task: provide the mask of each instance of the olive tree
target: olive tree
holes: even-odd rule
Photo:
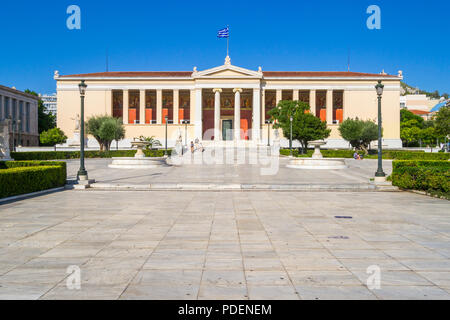
[[[100,146],[100,151],[109,151],[112,141],[114,140],[118,141],[124,138],[125,134],[125,130],[121,119],[105,115],[100,116],[96,116],[89,118],[86,124],[87,133],[91,135],[96,139]]]
[[[275,120],[273,128],[281,128],[285,137],[289,138],[291,133],[290,117],[292,116],[292,134],[293,140],[299,141],[302,147],[302,150],[305,154],[310,141],[325,139],[329,137],[331,130],[327,128],[326,122],[322,122],[319,118],[309,113],[310,107],[307,103],[299,101],[289,101],[280,101],[277,107],[269,111],[269,115]]]
[[[378,138],[378,128],[377,124],[372,121],[368,120],[364,121],[357,118],[353,119],[350,118],[345,120],[340,124],[339,129],[340,134],[344,140],[348,141],[353,148],[364,151],[367,155],[370,143]]]

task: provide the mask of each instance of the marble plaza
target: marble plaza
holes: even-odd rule
[[[323,193],[261,192],[118,192],[90,191],[66,191],[0,206],[0,299],[399,299],[450,299],[450,221],[447,201],[409,193],[327,193],[325,202]],[[374,265],[381,269],[381,288],[370,290],[367,286],[367,268]],[[80,269],[80,290],[70,288],[68,266]],[[351,219],[337,219],[336,216],[351,216]]]

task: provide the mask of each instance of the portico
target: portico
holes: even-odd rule
[[[266,140],[268,135],[275,136],[267,127],[266,121],[270,119],[269,112],[282,100],[299,100],[310,104],[311,113],[327,123],[332,132],[326,147],[349,147],[347,143],[340,137],[338,130],[339,123],[348,117],[355,118],[376,120],[377,114],[376,94],[374,88],[378,80],[382,80],[385,86],[385,93],[383,97],[383,123],[385,144],[392,148],[401,147],[399,123],[399,105],[401,73],[395,75],[348,72],[327,72],[263,71],[260,66],[256,71],[231,65],[231,59],[227,57],[224,64],[217,67],[200,71],[195,66],[192,72],[112,72],[74,75],[60,75],[55,73],[58,96],[58,125],[71,139],[74,126],[73,120],[79,108],[78,84],[81,79],[85,80],[88,86],[86,97],[86,117],[101,114],[106,114],[123,119],[126,131],[126,139],[120,143],[125,148],[134,137],[145,136],[164,140],[167,116],[169,146],[173,145],[180,131],[191,141],[196,139],[213,143],[223,141],[246,141],[250,143],[259,143]],[[95,140],[90,138],[89,142],[95,144]],[[282,136],[282,145],[287,141]]]

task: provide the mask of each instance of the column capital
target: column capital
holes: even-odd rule
[[[241,88],[237,88],[233,89],[233,92],[236,93],[237,92],[242,93],[243,89]]]
[[[222,91],[222,89],[220,88],[214,88],[213,91],[215,93],[221,93]]]

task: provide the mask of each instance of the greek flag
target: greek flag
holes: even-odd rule
[[[218,31],[218,33],[217,37],[220,38],[229,38],[229,27],[222,29]]]

